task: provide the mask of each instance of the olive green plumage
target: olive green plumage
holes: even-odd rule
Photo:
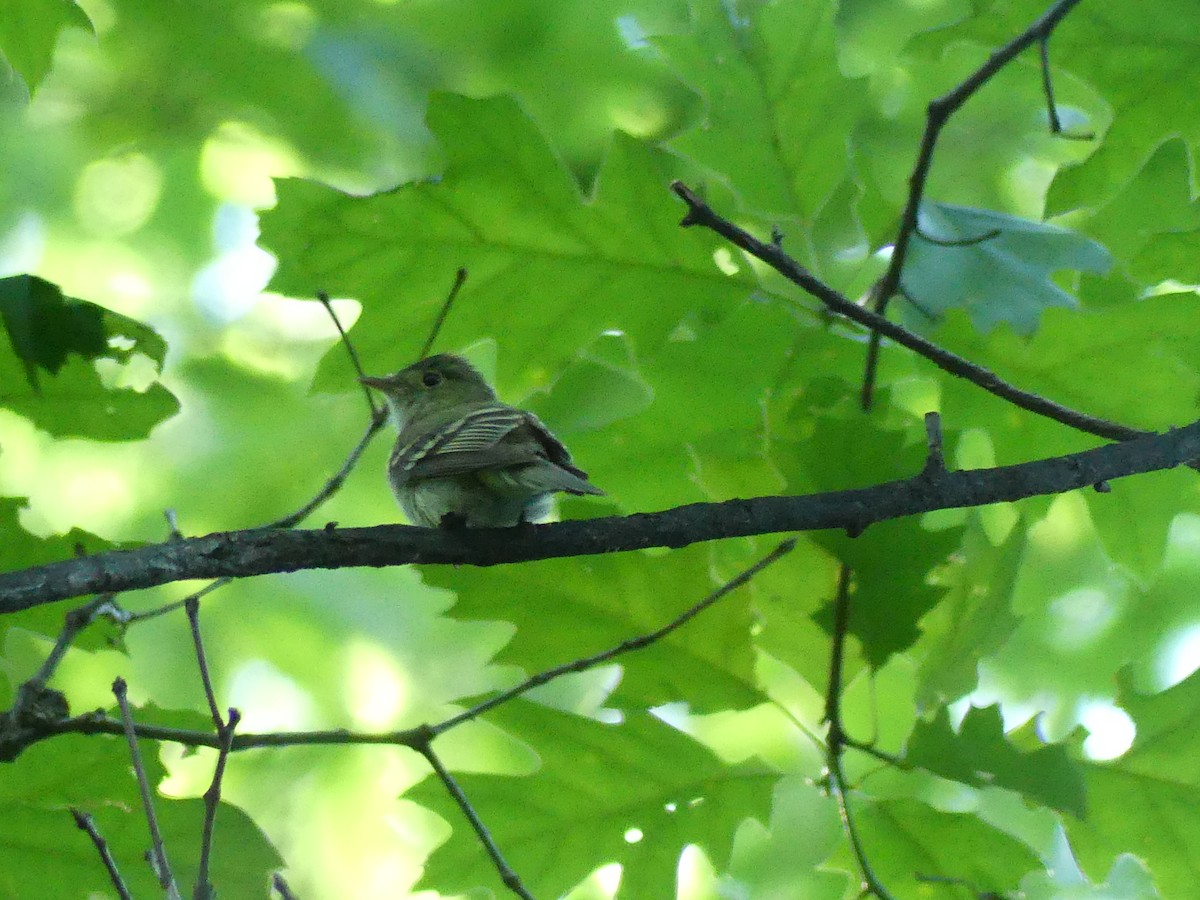
[[[392,376],[363,378],[364,383],[384,394],[399,435],[388,463],[388,483],[405,513],[414,524],[430,527],[460,523],[469,527],[504,527],[543,520],[551,512],[553,492],[600,495],[604,492],[587,481],[587,474],[573,465],[568,450],[534,414],[502,404],[479,372],[464,359],[449,353],[425,358]]]

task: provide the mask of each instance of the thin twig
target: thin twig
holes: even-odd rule
[[[130,750],[133,767],[136,775],[152,842],[151,858],[155,875],[159,883],[167,892],[169,900],[180,900],[180,895],[168,862],[165,848],[154,809],[152,793],[142,761],[127,696],[127,684],[123,678],[117,677],[112,688],[120,708],[123,728]]]
[[[35,694],[47,685],[72,642],[79,632],[92,622],[99,611],[107,604],[112,602],[113,594],[102,594],[85,604],[66,613],[63,626],[49,654],[37,671],[21,687],[23,691],[30,690]]]
[[[1058,24],[1080,0],[1058,0],[1036,21],[1007,44],[992,53],[984,63],[949,92],[928,104],[926,124],[913,170],[909,178],[910,189],[888,266],[874,294],[873,311],[883,317],[900,281],[911,239],[917,230],[918,216],[936,145],[942,129],[951,116],[975,93],[1005,66],[1032,44],[1047,38]],[[863,407],[870,408],[877,369],[879,333],[873,333],[870,339],[864,376]]]
[[[1039,45],[1043,92],[1046,99],[1049,124],[1051,133],[1063,139],[1089,141],[1095,139],[1095,134],[1091,132],[1077,133],[1070,133],[1063,131],[1055,99],[1050,65],[1048,45],[1049,34],[1038,40]]]
[[[199,623],[199,598],[193,596],[185,599],[184,604],[188,619],[202,684],[210,712],[211,717],[219,733],[224,726],[224,722],[221,716],[215,697],[202,640]]]
[[[306,518],[340,489],[370,443],[386,422],[386,409],[376,406],[373,397],[367,392],[371,413],[371,418],[366,429],[337,472],[326,481],[316,494],[298,509],[263,526],[270,529],[285,529],[294,527]],[[126,621],[127,625],[166,614],[183,607],[192,599],[198,599],[228,584],[232,579],[221,577],[183,600],[169,603],[157,608],[128,616]],[[318,295],[329,312],[341,335],[357,371],[361,374],[357,354],[342,327],[326,296],[323,292]]]
[[[842,742],[845,747],[857,750],[883,762],[888,766],[910,771],[914,767],[901,756],[881,750],[873,744],[854,739],[846,735],[843,730],[842,737]]]
[[[334,323],[354,369],[359,379],[365,377],[365,373],[361,365],[356,349],[351,342],[334,309],[328,294],[324,291],[318,291],[317,298],[324,307]],[[377,416],[379,411],[374,397],[365,384],[361,386],[373,419]]]
[[[177,511],[173,508],[168,508],[164,510],[164,517],[168,525],[168,539],[173,540],[182,539],[183,535],[179,527],[178,522]]]
[[[387,410],[380,408],[374,410],[370,421],[365,431],[340,468],[310,500],[297,510],[270,523],[264,527],[272,529],[282,529],[291,528],[303,520],[339,490],[371,441],[386,423]]]
[[[417,358],[419,360],[427,357],[456,298],[468,275],[467,270],[461,267],[456,272],[455,280],[446,298],[443,303]]]
[[[193,895],[193,900],[211,900],[216,895],[209,880],[209,866],[216,815],[221,796],[221,786],[228,757],[231,751],[235,730],[241,718],[240,713],[236,708],[229,708],[227,720],[218,726],[218,736],[220,745],[213,777],[209,787],[204,794],[205,814],[202,830],[201,849]]]
[[[275,872],[272,876],[272,885],[276,891],[280,894],[282,900],[298,900],[297,896],[293,892],[281,873]]]
[[[1088,433],[1114,440],[1127,440],[1144,436],[1146,432],[1076,411],[1016,387],[989,371],[913,333],[878,314],[856,304],[818,278],[773,244],[763,242],[711,209],[698,195],[681,182],[675,181],[670,187],[688,205],[688,212],[681,223],[684,227],[698,225],[710,229],[768,265],[826,305],[830,310],[874,330],[926,358],[948,373],[963,378],[1019,407]]]
[[[461,810],[471,825],[506,887],[523,900],[534,900],[533,896],[524,886],[519,877],[507,863],[485,825],[459,785],[432,748],[431,743],[434,736],[432,730],[427,730],[425,740],[415,748],[426,759],[437,776]]]
[[[125,620],[127,625],[141,621],[158,617],[181,608],[185,608],[188,602],[192,600],[198,600],[228,583],[234,579],[226,577],[216,579],[186,598],[149,610],[128,615]]]
[[[1045,35],[1038,40],[1043,90],[1047,105],[1047,110],[1051,133],[1060,134],[1062,130],[1060,117],[1059,117],[1055,100],[1051,74],[1048,47],[1049,36]]]
[[[193,893],[193,900],[210,900],[215,895],[209,880],[209,865],[216,815],[221,795],[221,784],[240,715],[237,709],[229,708],[227,720],[222,718],[215,696],[199,624],[199,598],[193,596],[184,601],[203,688],[219,743],[218,756],[212,780],[204,795],[205,811],[197,876]]]
[[[926,432],[928,453],[922,474],[929,478],[946,472],[940,414],[935,411],[925,413],[924,421]]]
[[[728,581],[665,625],[654,631],[624,641],[608,650],[549,669],[532,676],[516,686],[474,706],[469,709],[429,728],[433,735],[439,735],[464,722],[473,719],[518,696],[567,674],[581,672],[606,663],[623,654],[646,647],[660,640],[683,625],[733,591],[744,585],[764,569],[794,549],[796,542],[794,538],[783,541],[767,555]]]
[[[78,828],[86,832],[100,856],[120,900],[131,900],[131,896],[105,840],[98,830],[91,815],[82,811],[75,807],[68,807]]]
[[[849,743],[841,718],[841,698],[845,641],[849,630],[850,588],[851,569],[843,563],[840,570],[835,605],[832,642],[825,710],[825,717],[829,727],[827,740],[826,763],[830,788],[838,807],[844,829],[861,872],[864,894],[871,894],[882,900],[892,900],[891,895],[874,873],[857,829],[847,795],[846,780],[841,760],[845,748]]]

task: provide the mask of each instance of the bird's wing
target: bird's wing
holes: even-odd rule
[[[394,482],[404,483],[410,480],[453,475],[486,468],[510,466],[530,462],[537,457],[537,445],[527,441],[504,441],[506,437],[526,423],[527,414],[514,408],[498,405],[474,410],[430,434],[419,434],[409,441],[399,441],[389,461],[389,468]]]
[[[408,481],[488,470],[508,488],[519,487],[540,491],[560,490],[578,494],[600,494],[604,492],[587,482],[587,474],[573,465],[568,450],[534,414],[498,404],[474,410],[432,434],[421,435],[408,442],[399,441],[389,463],[393,483],[404,484]]]

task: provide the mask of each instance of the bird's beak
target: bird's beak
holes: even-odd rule
[[[364,376],[358,379],[359,382],[370,387],[382,390],[386,388],[390,385],[390,379],[386,377],[370,376]]]

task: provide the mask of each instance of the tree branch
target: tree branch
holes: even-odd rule
[[[91,815],[74,807],[68,808],[78,828],[86,832],[96,849],[107,871],[120,900],[132,900],[131,896],[105,840],[98,830]]]
[[[711,209],[696,193],[677,180],[671,188],[690,208],[681,223],[685,227],[698,225],[709,228],[751,255],[765,262],[786,278],[825,304],[828,309],[895,341],[929,360],[948,373],[963,378],[1019,407],[1091,434],[1115,440],[1123,440],[1143,436],[1146,432],[1073,410],[1008,383],[992,372],[961,357],[855,303],[819,279],[773,243],[765,243]]]
[[[725,583],[666,624],[651,632],[625,640],[610,649],[537,673],[514,687],[485,700],[431,728],[433,735],[439,735],[462,723],[473,719],[535,688],[548,683],[564,675],[586,671],[609,662],[621,655],[650,646],[684,625],[728,594],[747,583],[764,569],[793,550],[797,544],[794,538],[782,542],[766,556]]]
[[[478,814],[460,786],[432,748],[431,743],[434,736],[432,731],[426,729],[414,749],[423,756],[465,816],[507,888],[523,900],[534,900],[533,896],[523,884],[520,878],[507,862]]]
[[[942,129],[953,114],[999,71],[1035,42],[1044,42],[1060,22],[1080,0],[1058,0],[1022,33],[992,53],[984,63],[949,92],[928,104],[926,124],[914,168],[909,178],[910,189],[888,267],[873,294],[875,312],[882,317],[892,297],[897,293],[910,242],[918,227],[918,214],[932,162],[934,150]],[[863,398],[864,408],[869,407],[874,384],[881,331],[871,334],[864,377]]]
[[[134,769],[152,842],[152,850],[147,854],[147,858],[161,887],[165,890],[168,900],[181,900],[179,891],[168,862],[165,847],[155,812],[153,801],[153,791],[148,782],[137,741],[137,735],[127,698],[127,686],[124,678],[118,677],[113,684],[113,691],[121,711],[123,732],[127,740]]]
[[[861,896],[872,895],[881,900],[892,900],[892,896],[875,874],[857,828],[849,802],[847,783],[842,763],[842,756],[849,743],[841,717],[841,705],[845,640],[849,631],[851,569],[844,563],[840,569],[835,601],[834,622],[825,709],[825,719],[828,724],[826,755],[826,766],[830,791],[837,805],[846,835],[861,872],[862,880]]]
[[[801,496],[765,497],[688,505],[660,512],[506,529],[463,529],[452,531],[395,525],[350,529],[294,530],[256,529],[215,534],[69,560],[0,575],[0,614],[84,594],[134,590],[186,579],[249,576],[317,568],[378,567],[418,563],[487,565],[685,545],[729,537],[838,528],[857,534],[873,523],[939,509],[972,507],[1060,493],[1135,474],[1172,468],[1200,457],[1200,422],[1159,435],[1153,434],[1065,456],[995,468],[919,475],[873,487]]]

